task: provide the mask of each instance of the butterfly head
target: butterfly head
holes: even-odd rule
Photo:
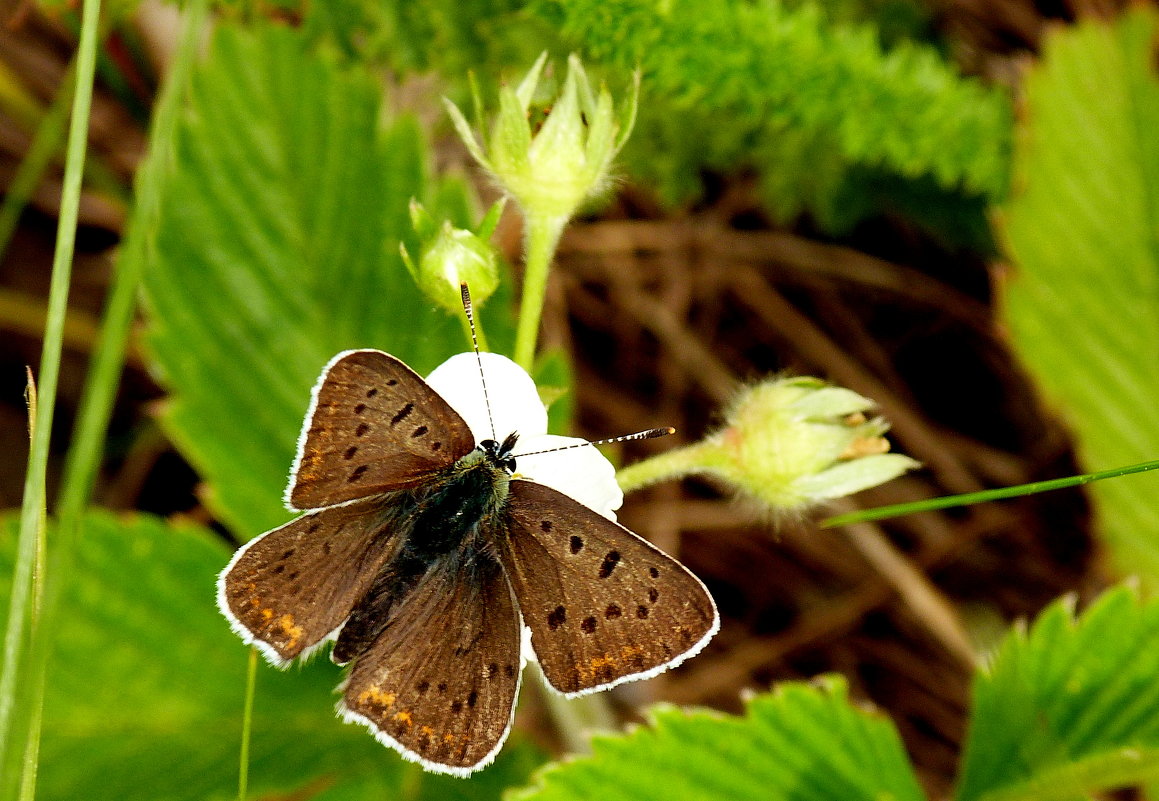
[[[484,453],[490,462],[502,468],[509,474],[514,474],[516,467],[516,461],[512,453],[519,437],[518,432],[512,432],[501,443],[493,439],[483,440],[478,446]]]

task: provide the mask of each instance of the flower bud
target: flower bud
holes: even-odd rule
[[[486,145],[481,143],[456,105],[445,100],[452,121],[472,155],[518,203],[526,217],[568,220],[585,199],[599,191],[606,183],[611,161],[625,142],[634,123],[638,96],[639,77],[635,79],[631,96],[617,114],[610,95],[604,87],[594,94],[578,56],[570,56],[564,85],[538,129],[533,132],[529,109],[546,60],[546,54],[542,54],[517,88],[503,87],[500,92],[499,110]]]
[[[421,204],[412,199],[410,209],[412,224],[421,241],[417,263],[403,244],[399,246],[403,260],[416,283],[429,299],[453,314],[462,314],[461,284],[466,283],[470,287],[472,298],[476,305],[481,305],[497,288],[499,281],[499,271],[496,251],[488,241],[502,208],[502,201],[493,207],[481,224],[478,232],[456,228],[448,220],[438,225]]]
[[[817,503],[847,495],[886,482],[920,465],[905,455],[888,453],[890,443],[883,437],[889,426],[882,417],[866,417],[874,402],[848,389],[832,386],[812,377],[769,379],[743,391],[728,412],[726,426],[701,442],[646,460],[620,472],[621,485],[628,489],[666,478],[699,473],[713,475],[775,513],[795,512]]]
[[[747,390],[737,399],[728,417],[729,425],[709,440],[724,456],[715,472],[730,483],[773,508],[789,510],[843,496],[880,484],[918,466],[917,462],[903,455],[888,453],[889,443],[883,436],[890,426],[882,417],[866,418],[865,413],[875,407],[872,401],[848,389],[827,385],[815,378],[803,377],[768,380]]]

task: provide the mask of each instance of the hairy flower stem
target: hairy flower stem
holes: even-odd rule
[[[548,273],[559,239],[569,218],[565,216],[532,216],[527,219],[524,279],[513,361],[530,373],[533,365],[539,329],[545,297]]]
[[[713,472],[713,468],[723,468],[725,460],[718,449],[702,442],[696,443],[662,452],[627,466],[618,471],[616,475],[617,482],[625,494],[661,481],[670,480],[697,473]]]

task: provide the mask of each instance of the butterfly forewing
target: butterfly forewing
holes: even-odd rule
[[[517,598],[524,622],[531,630],[534,651],[548,681],[559,691],[571,694],[587,692],[654,674],[698,652],[719,627],[715,605],[701,582],[683,566],[635,534],[555,490],[527,480],[513,480],[510,485],[506,522],[508,532],[497,535],[498,552]]]
[[[241,548],[219,577],[218,604],[243,639],[255,643],[276,664],[286,663],[326,639],[345,620],[387,560],[395,553],[401,541],[393,533],[391,508],[382,496],[305,514],[283,526],[270,531]]]
[[[354,661],[340,706],[344,718],[366,724],[380,740],[431,770],[464,775],[491,762],[510,729],[522,664],[520,620],[501,568],[488,555],[467,549],[436,563],[391,615],[390,622],[374,643]]]
[[[338,355],[322,373],[299,442],[299,451],[287,499],[294,509],[310,509],[328,506],[390,490],[414,486],[432,473],[449,466],[474,448],[474,439],[462,418],[410,368],[391,355],[375,350],[355,350]]]

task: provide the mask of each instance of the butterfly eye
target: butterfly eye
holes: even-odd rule
[[[509,473],[514,474],[516,467],[516,460],[512,457],[507,457],[501,461],[501,466]]]

